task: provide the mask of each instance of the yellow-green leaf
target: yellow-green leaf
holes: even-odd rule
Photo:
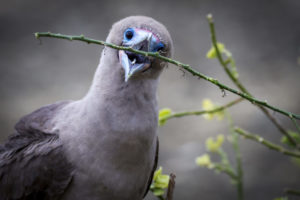
[[[199,166],[204,167],[208,167],[212,164],[210,158],[211,157],[207,154],[203,154],[205,155],[200,156],[195,159],[196,164]]]
[[[206,147],[208,151],[213,152],[217,152],[222,145],[224,141],[224,135],[220,134],[220,136],[219,134],[215,140],[213,140],[215,139],[211,137],[207,138],[206,143]]]
[[[155,182],[157,179],[160,174],[161,176],[162,171],[162,167],[158,167],[160,168],[158,169],[154,172],[153,181]]]
[[[216,55],[216,50],[214,46],[212,46],[209,51],[208,50],[206,57],[207,55],[207,58],[211,59],[216,58],[217,54]],[[225,45],[222,43],[217,43],[217,46],[221,54],[224,50],[225,48]]]
[[[160,188],[163,189],[168,187],[169,181],[169,175],[166,175],[160,174],[157,178],[155,182],[154,181],[154,185],[156,188]]]
[[[211,110],[215,108],[215,106],[210,99],[204,99],[202,102],[202,108],[207,111],[207,110]],[[214,116],[213,113],[207,113],[209,114],[204,114],[203,117],[208,120],[212,120]]]
[[[167,108],[163,108],[165,109],[161,109],[159,112],[159,125],[161,126],[165,124],[166,122],[167,121],[163,118],[170,116],[172,113],[171,109]]]
[[[169,179],[169,175],[162,174],[162,167],[159,168],[159,169],[155,171],[153,178],[154,186],[155,188],[159,188],[163,189],[168,187]]]
[[[164,190],[162,189],[154,189],[153,192],[154,195],[157,196],[162,196],[164,194]]]
[[[215,105],[213,103],[210,99],[204,99],[202,102],[202,108],[205,110],[210,110],[214,109]]]
[[[210,120],[214,119],[215,116],[218,120],[223,120],[224,118],[224,110],[221,110],[213,113],[207,113],[203,115],[204,118],[208,120]],[[206,111],[210,111],[218,108],[218,106],[213,103],[210,99],[204,99],[202,102],[202,108]]]
[[[169,175],[163,174],[162,173],[162,167],[160,167],[154,172],[153,181],[153,182],[150,187],[151,190],[155,196],[162,196],[164,193],[164,189],[167,188],[168,188],[169,180],[170,179]]]

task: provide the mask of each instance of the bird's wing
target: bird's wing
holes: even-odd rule
[[[156,149],[156,151],[154,163],[151,173],[149,178],[148,183],[147,189],[144,195],[144,197],[146,196],[149,190],[152,183],[154,173],[157,167],[158,160],[159,150],[159,140],[157,136]]]
[[[15,131],[16,129],[17,134],[29,134],[31,133],[27,131],[33,129],[38,130],[44,132],[44,131],[48,132],[50,132],[45,130],[50,130],[53,126],[53,124],[51,124],[51,120],[55,114],[65,106],[71,102],[69,101],[62,101],[60,102],[56,102],[56,103],[44,106],[29,114],[22,117],[19,121],[15,126]]]
[[[7,200],[54,200],[59,198],[65,192],[72,180],[73,170],[72,164],[68,161],[64,153],[63,147],[58,135],[55,133],[47,133],[41,130],[48,120],[51,114],[66,103],[59,103],[44,107],[22,118],[16,125],[16,131],[3,146],[0,146],[0,199]]]

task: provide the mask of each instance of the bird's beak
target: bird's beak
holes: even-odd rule
[[[126,82],[134,75],[138,73],[143,72],[150,68],[151,64],[151,63],[150,59],[142,55],[133,53],[128,51],[120,50],[119,53],[119,61],[121,64],[124,70],[125,74],[125,82]],[[135,36],[129,41],[123,41],[123,46],[127,46],[132,48],[135,49],[150,52],[154,52],[158,51],[162,44],[158,38],[151,32],[147,30],[139,29],[135,28]]]

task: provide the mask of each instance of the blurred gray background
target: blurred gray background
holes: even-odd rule
[[[234,54],[241,80],[255,96],[267,101],[271,104],[296,113],[300,113],[299,96],[299,88],[300,68],[299,64],[300,48],[300,0],[274,0],[230,1],[226,0],[174,1],[153,0],[149,1],[81,1],[77,0],[69,1],[0,0],[0,83],[1,104],[0,124],[1,130],[0,139],[1,143],[13,130],[14,125],[20,117],[46,104],[65,99],[77,99],[82,97],[88,89],[98,62],[102,47],[78,42],[43,38],[41,46],[32,33],[39,31],[49,31],[67,34],[80,34],[97,39],[104,40],[114,22],[124,17],[132,15],[142,15],[151,16],[166,25],[172,35],[175,47],[175,59],[191,65],[196,69],[229,85],[234,87],[216,60],[206,60],[206,53],[211,45],[206,15],[211,12],[215,19],[218,38]],[[205,138],[219,134],[229,135],[226,121],[207,121],[201,116],[170,120],[165,126],[159,128],[160,148],[159,165],[163,166],[165,173],[176,173],[175,199],[203,199],[207,200],[236,199],[236,190],[225,174],[215,174],[213,171],[195,166],[194,158],[205,153]],[[281,195],[284,187],[300,188],[300,168],[293,164],[288,157],[279,154],[251,141],[241,140],[241,150],[243,158],[245,195],[248,200],[272,199]],[[187,74],[183,75],[177,67],[169,66],[162,75],[159,90],[159,102],[160,108],[168,107],[175,111],[201,109],[201,102],[205,97],[221,104],[228,102],[236,97],[230,94],[223,98],[220,90],[211,84]],[[281,135],[258,109],[247,102],[243,102],[230,109],[236,125],[261,135],[275,142],[279,142]],[[293,129],[291,122],[278,114],[274,114],[286,128]],[[234,157],[231,146],[227,142],[224,146],[233,163]],[[146,199],[156,199],[150,193]]]

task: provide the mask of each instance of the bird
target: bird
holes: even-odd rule
[[[80,100],[67,100],[44,106],[21,118],[16,124],[13,133],[0,147],[0,200],[125,200],[142,200],[149,190],[153,174],[156,168],[158,157],[158,113],[157,90],[160,74],[168,64],[156,58],[144,56],[127,51],[104,47],[101,54],[99,64],[94,75],[93,81],[87,93]],[[106,42],[143,51],[158,53],[163,56],[172,57],[173,51],[173,43],[167,28],[159,22],[150,17],[142,16],[131,16],[114,23],[107,37]]]

